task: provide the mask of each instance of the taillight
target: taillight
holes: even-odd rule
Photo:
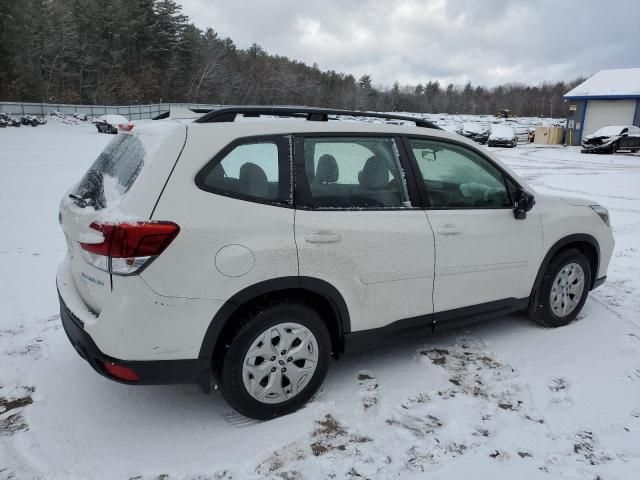
[[[114,274],[124,275],[133,274],[150,261],[162,253],[179,233],[179,226],[171,222],[147,222],[112,224],[106,224],[93,222],[89,227],[100,232],[103,238],[101,243],[80,243],[85,260],[96,267]]]
[[[141,380],[139,376],[135,371],[128,367],[108,361],[103,361],[103,365],[108,374],[118,379],[129,381],[136,381]]]

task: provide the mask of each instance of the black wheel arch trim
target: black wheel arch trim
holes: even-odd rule
[[[533,286],[531,292],[532,296],[538,289],[541,283],[546,270],[553,257],[564,248],[574,243],[587,243],[595,249],[596,253],[596,257],[595,262],[596,266],[595,271],[591,272],[591,289],[593,289],[597,279],[601,256],[599,244],[595,237],[589,234],[579,233],[581,234],[573,234],[563,237],[551,246],[544,257],[539,269]]]
[[[203,340],[199,354],[200,359],[213,359],[215,347],[224,328],[237,311],[249,302],[253,301],[262,296],[269,295],[288,290],[295,289],[312,293],[321,296],[330,305],[337,320],[337,338],[341,343],[344,335],[351,332],[349,312],[345,300],[336,288],[328,282],[314,277],[298,276],[287,276],[266,280],[242,289],[227,300],[214,316],[208,327]]]

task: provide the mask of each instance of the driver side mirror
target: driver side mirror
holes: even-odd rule
[[[522,220],[526,218],[526,213],[532,209],[535,204],[535,199],[533,195],[523,190],[519,190],[517,196],[513,210],[515,219]]]

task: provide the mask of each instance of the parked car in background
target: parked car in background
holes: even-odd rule
[[[443,130],[451,133],[460,134],[462,128],[460,124],[458,123],[452,123],[436,122],[436,125]]]
[[[97,128],[98,132],[103,133],[116,134],[118,131],[117,126],[120,124],[124,124],[128,123],[128,119],[121,115],[109,114],[111,115],[103,115],[93,122],[92,122]]]
[[[213,384],[239,413],[262,420],[294,411],[311,398],[322,384],[332,356],[387,343],[410,332],[436,332],[467,322],[523,310],[544,327],[560,327],[575,320],[591,290],[604,282],[614,243],[607,210],[593,201],[534,194],[532,188],[489,152],[468,139],[443,131],[430,122],[415,118],[415,126],[330,120],[338,114],[372,118],[372,113],[293,107],[227,107],[209,112],[190,123],[174,120],[138,124],[114,137],[80,181],[61,201],[59,219],[69,248],[57,274],[62,324],[76,351],[102,376],[127,384],[196,383],[207,393]],[[377,114],[381,120],[412,120],[402,116]],[[513,142],[512,129],[498,138]]]
[[[513,128],[517,139],[519,143],[529,143],[529,125],[514,119],[506,119],[504,124]]]
[[[488,139],[487,145],[490,147],[515,147],[518,142],[514,129],[510,126],[502,124],[494,124],[491,128],[491,132]]]
[[[7,126],[20,127],[21,125],[21,121],[9,114],[0,112],[0,127],[9,127]]]
[[[478,143],[482,144],[486,144],[489,138],[490,132],[490,128],[480,123],[474,122],[465,122],[461,131],[460,130],[460,134]]]
[[[640,128],[633,126],[605,126],[593,133],[584,137],[582,143],[583,148],[581,153],[614,153],[620,150],[627,150],[634,152],[640,150]]]
[[[36,116],[30,115],[24,115],[20,117],[20,123],[25,126],[29,126],[36,127],[40,125],[47,124],[46,119],[42,119]]]

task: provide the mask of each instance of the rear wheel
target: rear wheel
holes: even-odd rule
[[[534,294],[529,306],[529,315],[535,321],[547,327],[556,327],[565,325],[573,321],[581,310],[585,302],[591,286],[591,270],[588,260],[579,250],[569,249],[558,254],[550,263],[545,272],[538,291]]]
[[[268,419],[293,412],[306,403],[320,387],[328,369],[331,351],[330,337],[326,326],[318,313],[310,307],[301,303],[283,302],[255,310],[244,318],[228,346],[223,359],[220,371],[219,386],[223,396],[234,409],[246,416],[259,419]]]

